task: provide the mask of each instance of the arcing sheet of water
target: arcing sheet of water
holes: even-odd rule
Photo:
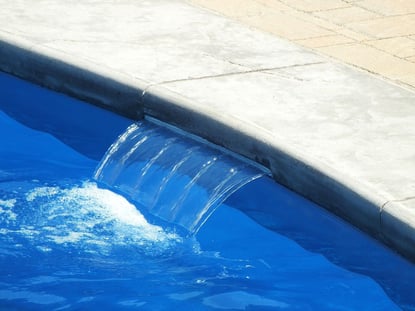
[[[145,208],[152,214],[169,222],[177,224],[187,229],[190,233],[195,234],[219,204],[244,185],[264,175],[262,171],[226,153],[164,127],[148,122],[139,122],[131,125],[109,149],[94,174],[94,178],[99,182],[116,189]]]

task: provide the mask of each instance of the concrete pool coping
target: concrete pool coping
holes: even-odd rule
[[[35,23],[25,25],[3,24],[0,30],[0,70],[109,109],[134,119],[149,115],[193,133],[255,161],[270,169],[275,180],[301,194],[347,220],[397,250],[411,260],[415,260],[415,93],[365,72],[357,70],[274,37],[179,1],[159,1],[148,4],[135,4],[134,22],[146,31],[114,43],[106,37],[97,41],[91,40],[104,34],[89,31],[86,24],[63,40],[46,38],[52,34],[39,32]],[[117,23],[104,31],[114,31],[107,36],[116,37],[128,30]],[[37,21],[44,26],[59,24],[51,15]],[[174,24],[177,28],[164,27],[162,16],[170,15],[169,25]],[[124,7],[117,11],[117,4],[112,5],[110,14],[125,14]],[[37,9],[28,3],[22,15]],[[99,4],[84,7],[94,13]],[[65,37],[67,32],[57,26],[59,35]],[[146,15],[154,18],[146,20],[137,18]],[[152,45],[158,54],[152,55]],[[110,56],[118,53],[118,59]],[[158,62],[151,63],[156,56]],[[146,53],[135,55],[147,49]],[[13,12],[14,8],[4,9]]]

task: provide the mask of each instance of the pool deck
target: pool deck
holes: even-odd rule
[[[72,1],[27,0],[11,1],[0,0],[0,69],[36,83],[112,110],[134,119],[149,115],[178,126],[256,161],[269,168],[276,180],[339,215],[415,261],[415,2],[384,0],[289,0],[234,0],[230,1],[196,0],[111,1],[107,0]]]

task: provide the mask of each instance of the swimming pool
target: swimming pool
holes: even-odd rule
[[[187,236],[148,214],[141,211],[123,196],[95,182],[92,176],[106,150],[132,122],[109,112],[43,89],[1,73],[0,127],[1,143],[0,152],[0,308],[8,310],[67,310],[80,309],[133,310],[173,310],[178,309],[203,310],[415,310],[415,300],[411,288],[415,275],[414,266],[354,228],[319,207],[279,185],[266,176],[249,183],[226,200],[201,227],[196,236]]]

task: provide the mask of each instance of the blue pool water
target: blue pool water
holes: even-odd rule
[[[415,277],[415,266],[324,210],[265,177],[254,180],[235,193],[216,209],[194,236],[188,236],[179,229],[153,216],[117,189],[95,182],[92,177],[107,149],[133,122],[108,112],[40,88],[1,73],[0,131],[0,310],[291,310],[415,310],[415,299],[412,288]],[[177,192],[183,191],[178,184]]]

